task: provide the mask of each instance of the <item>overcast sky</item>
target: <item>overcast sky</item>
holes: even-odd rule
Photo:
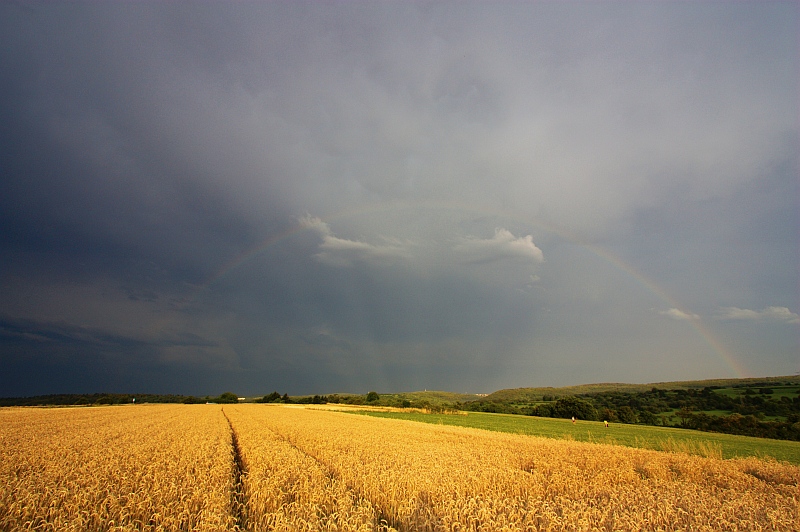
[[[800,370],[798,66],[799,3],[793,2],[285,2],[3,2],[0,6],[0,396],[109,391],[247,395],[422,390],[490,392],[501,388],[797,374]]]

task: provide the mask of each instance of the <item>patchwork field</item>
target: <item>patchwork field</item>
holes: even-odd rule
[[[724,460],[686,454],[553,439],[277,405],[166,405],[52,409],[0,408],[0,530],[489,530],[800,530],[798,503],[799,467],[783,462],[753,458]]]
[[[574,424],[570,420],[490,413],[472,412],[455,415],[379,409],[359,409],[354,411],[364,415],[421,422],[483,429],[493,431],[595,443],[604,443],[657,450],[680,451],[703,456],[722,458],[742,458],[749,457],[770,458],[800,466],[800,442],[715,433],[667,427],[613,423],[606,429],[603,422],[594,422],[581,420]]]

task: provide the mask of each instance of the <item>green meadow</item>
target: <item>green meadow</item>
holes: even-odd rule
[[[677,428],[642,425],[612,424],[606,429],[603,422],[577,421],[574,425],[571,420],[476,412],[453,414],[433,414],[409,412],[359,411],[358,414],[436,424],[459,426],[494,431],[559,439],[609,444],[668,451],[675,451],[721,458],[750,457],[771,458],[800,465],[800,442],[759,438],[697,431]]]

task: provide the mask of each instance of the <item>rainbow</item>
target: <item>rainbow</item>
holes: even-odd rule
[[[603,248],[594,245],[583,243],[584,247],[626,273],[671,307],[686,315],[692,315],[683,306],[652,280]],[[703,322],[702,318],[695,316],[687,321],[704,340],[734,372],[736,377],[743,378],[751,375],[736,358]]]
[[[526,222],[531,224],[585,249],[625,273],[669,306],[693,318],[685,320],[739,378],[747,377],[749,373],[737,359],[703,322],[702,318],[692,315],[673,297],[654,281],[608,250],[592,243],[588,243],[570,231],[536,219],[531,219]],[[448,202],[424,201],[411,203],[402,202],[390,203],[377,203],[335,213],[321,218],[324,222],[329,223],[359,215],[384,212],[399,209],[422,208],[437,210],[451,210],[515,219],[510,215],[471,206]],[[274,246],[309,228],[298,219],[297,223],[284,231],[270,236],[227,261],[222,265],[200,285],[199,291],[210,289],[212,285],[243,264]]]
[[[308,228],[308,227],[298,222],[297,224],[279,233],[272,235],[255,245],[249,248],[227,261],[201,283],[198,291],[207,290],[216,282],[227,275],[238,267],[264,252],[269,248],[286,240]]]

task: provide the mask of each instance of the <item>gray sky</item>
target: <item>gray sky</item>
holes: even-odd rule
[[[800,369],[798,134],[798,3],[754,2],[526,2],[2,3],[0,16],[0,396],[99,391],[261,395],[277,390],[291,394],[435,389],[482,393],[512,387],[796,374]]]

